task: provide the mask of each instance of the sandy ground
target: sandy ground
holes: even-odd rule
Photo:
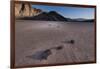
[[[81,62],[94,61],[94,24],[92,23],[80,23],[60,22],[38,21],[19,21],[17,20],[15,24],[15,49],[16,47],[15,54],[15,61],[16,61],[15,65],[18,66],[30,65],[45,64],[68,63]],[[51,50],[52,54],[48,56],[47,60],[41,60],[43,61],[33,59],[31,58],[26,57],[34,54],[38,51],[44,50],[47,49],[61,45],[64,47],[63,49],[58,51],[56,50]],[[75,43],[73,44],[63,43],[62,41],[68,40],[72,40],[71,39],[75,40]]]

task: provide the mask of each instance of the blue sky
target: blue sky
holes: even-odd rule
[[[93,8],[86,8],[78,7],[74,7],[60,6],[54,6],[40,5],[32,5],[33,8],[43,9],[42,10],[47,12],[51,11],[55,11],[67,18],[81,18],[90,19],[94,19],[94,13],[95,9]]]

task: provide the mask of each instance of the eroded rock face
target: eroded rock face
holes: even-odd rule
[[[33,16],[40,14],[42,11],[41,9],[33,8],[32,9],[32,5],[28,3],[19,3],[17,4],[16,2],[15,7],[15,16],[18,17]]]

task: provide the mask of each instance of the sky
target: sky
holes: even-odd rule
[[[51,11],[55,11],[62,15],[63,16],[67,18],[73,18],[71,19],[75,18],[74,19],[80,18],[89,19],[94,19],[94,13],[95,9],[94,8],[90,8],[76,7],[62,6],[54,6],[40,5],[32,5],[33,8],[43,9],[42,10],[47,12]]]

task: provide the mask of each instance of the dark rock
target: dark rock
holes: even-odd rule
[[[59,50],[63,49],[63,45],[61,45],[59,46],[54,49]]]
[[[64,40],[66,41],[62,41],[62,43],[67,43],[74,44],[75,42],[75,40]]]
[[[38,51],[34,54],[30,56],[26,56],[33,59],[40,60],[40,61],[43,60],[47,60],[48,56],[52,54],[51,50],[53,49],[58,50],[60,50],[64,47],[61,45],[57,47],[55,47],[41,51]]]
[[[70,43],[73,44],[76,42],[74,40],[70,40]]]
[[[30,56],[26,56],[33,59],[40,60],[40,61],[43,60],[47,60],[48,56],[52,54],[50,50],[49,49],[42,51],[39,51],[34,54]]]

